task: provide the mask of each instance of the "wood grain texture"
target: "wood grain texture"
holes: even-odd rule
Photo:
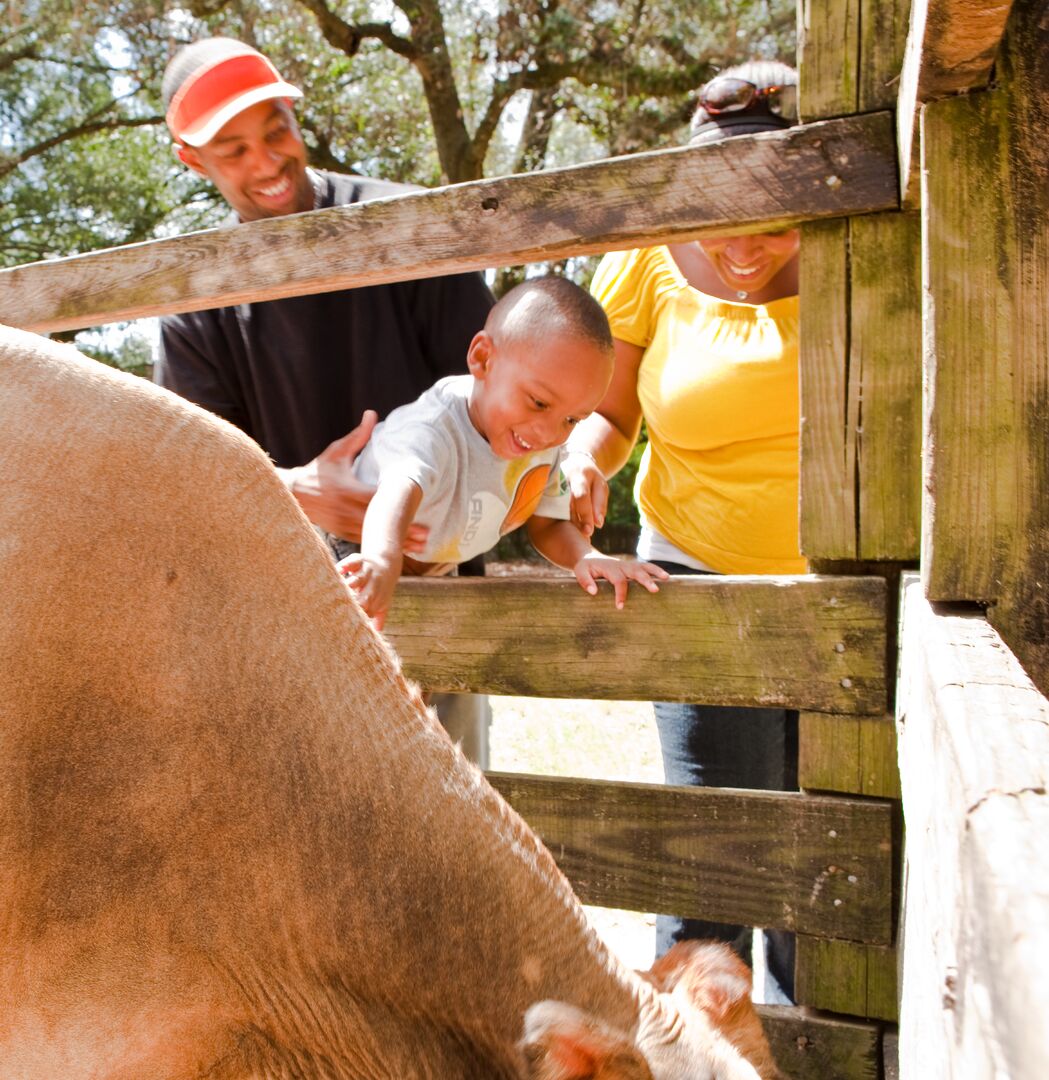
[[[921,407],[921,222],[918,213],[873,215],[849,219],[850,319],[848,379],[856,383],[857,415],[856,453],[858,494],[858,558],[872,560],[917,560],[920,549],[922,412]]]
[[[907,40],[909,0],[801,0],[799,7],[798,55],[799,59],[799,108],[801,117],[806,121],[892,107],[896,103],[897,85]]]
[[[798,1008],[758,1005],[757,1009],[774,1055],[783,1074],[791,1080],[882,1080],[879,1058],[879,1027],[868,1023],[802,1014]]]
[[[866,112],[895,106],[901,69],[906,48],[911,4],[911,0],[860,0],[860,48],[857,111]]]
[[[766,792],[751,792],[489,773],[489,780],[540,836],[584,903],[798,930],[811,934],[885,944],[891,940],[892,806],[886,802]]]
[[[1045,839],[1049,832],[1049,701],[1035,688],[996,631],[975,610],[926,602],[919,581],[913,576],[904,587],[900,689],[898,703],[903,808],[907,826],[904,872],[900,1049],[901,1076],[1006,1077],[1028,1080],[1049,1076],[1049,1026],[1041,1022],[1049,995],[1049,851]]]
[[[917,215],[895,213],[804,226],[800,273],[801,307],[801,548],[810,559],[912,560],[918,558],[920,543],[921,474],[921,346],[920,221]]]
[[[865,1018],[896,1022],[898,1015],[897,992],[897,952],[894,947],[868,945],[798,935],[796,939],[795,999],[799,1005]]]
[[[1049,689],[1049,463],[1045,435],[1049,422],[1049,121],[1044,91],[1049,77],[1049,31],[1042,3],[1017,2],[998,66],[998,90],[935,102],[925,107],[923,133],[925,244],[926,490],[923,539],[923,567],[928,594],[932,599],[988,601],[989,617],[1043,691]]]
[[[901,197],[910,204],[918,178],[916,144],[918,140],[919,115],[922,104],[953,94],[987,86],[1012,8],[1012,0],[988,3],[983,0],[913,0],[896,104],[897,137],[900,167]]]
[[[986,86],[1013,6],[1012,0],[913,0],[903,62],[905,80],[914,83],[916,100],[923,103],[951,94]]]
[[[857,557],[856,455],[859,400],[855,380],[850,380],[850,354],[848,222],[837,221],[804,225],[802,232],[799,274],[800,314],[800,532],[802,552],[811,558],[853,559]]]
[[[859,0],[798,0],[798,19],[799,114],[805,122],[859,112],[860,4]]]
[[[894,136],[889,112],[732,139],[708,146],[676,148],[539,173],[468,183],[371,202],[247,224],[0,271],[0,322],[37,331],[66,329],[149,316],[618,249],[721,232],[773,228],[800,221],[897,207]]]
[[[625,610],[617,612],[604,582],[597,598],[584,593],[574,579],[402,579],[387,625],[387,636],[403,660],[405,672],[427,690],[620,700],[702,701],[723,704],[779,706],[846,713],[885,712],[885,583],[879,578],[727,577],[671,579],[653,596],[632,585]]]
[[[852,716],[802,712],[799,716],[799,785],[803,790],[837,792],[887,798],[900,798],[894,717],[890,713],[879,716]]]

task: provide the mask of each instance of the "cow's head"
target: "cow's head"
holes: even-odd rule
[[[632,1037],[563,1002],[547,1001],[534,1006],[527,1012],[522,1045],[527,1059],[529,1080],[770,1080],[781,1079],[750,998],[751,972],[727,945],[711,942],[687,941],[677,944],[643,976],[659,992],[645,1005],[636,1037]]]

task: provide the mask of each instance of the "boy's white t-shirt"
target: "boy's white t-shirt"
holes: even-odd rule
[[[394,410],[378,425],[355,463],[354,472],[361,481],[375,485],[382,476],[399,475],[412,479],[422,489],[422,500],[414,521],[430,528],[425,549],[412,557],[431,563],[459,563],[493,548],[501,536],[524,524],[533,514],[568,520],[569,496],[560,472],[561,446],[508,461],[496,456],[470,420],[467,406],[474,379],[472,375],[444,377],[415,401]]]

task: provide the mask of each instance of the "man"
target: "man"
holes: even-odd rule
[[[156,382],[231,421],[256,440],[269,454],[308,518],[334,538],[356,542],[371,491],[354,480],[350,466],[377,420],[398,406],[413,400],[442,376],[466,373],[465,359],[471,338],[483,325],[493,300],[480,275],[466,274],[277,300],[166,317],[161,322],[161,355],[156,370]],[[283,80],[271,62],[251,46],[226,38],[209,38],[184,47],[169,62],[162,85],[167,122],[183,164],[211,180],[242,223],[413,191],[406,185],[323,172],[306,166],[306,149],[290,104],[303,93]],[[457,707],[439,703],[442,720],[470,757],[485,765],[486,725],[474,701],[463,699]],[[336,555],[347,552],[339,539],[332,540]],[[419,544],[419,529],[409,537],[409,549]]]

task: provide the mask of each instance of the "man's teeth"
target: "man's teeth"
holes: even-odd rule
[[[288,179],[282,179],[276,183],[266,187],[260,187],[259,190],[262,195],[268,197],[276,197],[285,193],[289,185]]]

